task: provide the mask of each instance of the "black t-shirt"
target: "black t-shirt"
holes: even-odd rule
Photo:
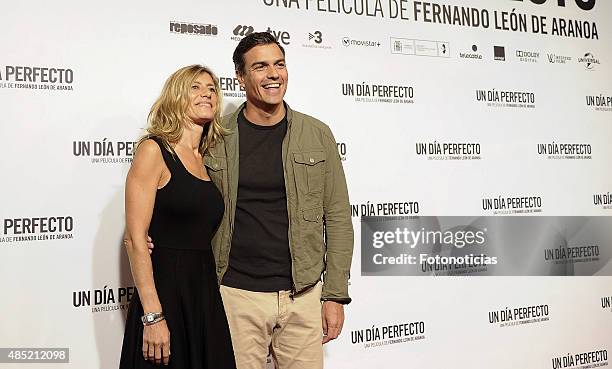
[[[228,269],[221,284],[231,287],[260,292],[272,292],[291,289],[291,261],[288,236],[288,216],[282,157],[282,143],[287,131],[287,118],[272,126],[262,126],[249,122],[241,111],[238,118],[239,142],[239,174],[237,200],[234,227]]]

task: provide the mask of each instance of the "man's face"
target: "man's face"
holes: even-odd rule
[[[271,106],[276,106],[282,104],[286,90],[288,81],[288,72],[286,68],[284,55],[280,49],[276,44],[268,44],[254,47],[244,54],[245,68],[242,74],[238,73],[237,77],[246,90],[247,101],[258,106],[266,105]]]

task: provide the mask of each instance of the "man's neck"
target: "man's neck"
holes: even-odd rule
[[[265,126],[269,126],[274,125],[278,123],[284,118],[286,113],[286,109],[283,103],[276,105],[257,106],[257,105],[247,101],[246,107],[244,111],[245,118],[250,122],[259,125]]]

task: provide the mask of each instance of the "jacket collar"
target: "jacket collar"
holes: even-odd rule
[[[229,119],[227,128],[230,132],[227,134],[230,135],[235,134],[237,130],[238,118],[240,113],[246,106],[247,102],[245,101],[231,114]],[[288,128],[290,127],[293,119],[294,113],[290,107],[287,103],[283,101],[286,111],[288,124]]]

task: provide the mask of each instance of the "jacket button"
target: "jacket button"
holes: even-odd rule
[[[215,170],[218,166],[218,164],[214,164],[214,165]]]
[[[309,161],[310,163],[314,163],[314,159],[312,158],[310,158]]]

